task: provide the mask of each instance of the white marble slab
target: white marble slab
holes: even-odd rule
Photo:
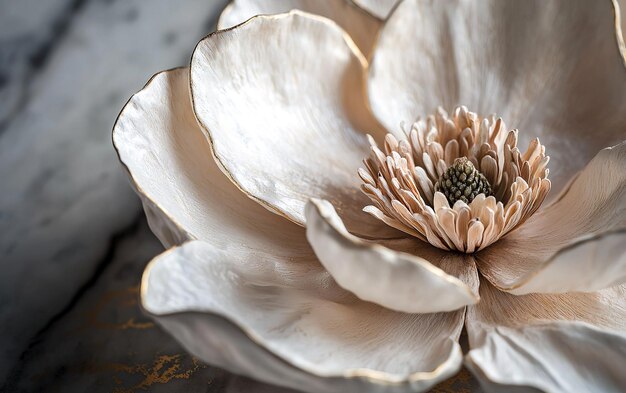
[[[31,14],[22,21],[15,15],[24,15],[24,7],[42,7],[39,1],[6,1],[1,2],[0,47],[3,54],[22,37],[33,36],[23,45],[34,45],[49,39],[50,52],[36,69],[28,73],[27,96],[20,105],[2,104],[2,111],[10,112],[0,131],[0,385],[22,353],[30,339],[61,311],[106,258],[112,236],[137,220],[141,213],[137,199],[130,189],[111,145],[111,129],[117,114],[130,95],[142,87],[152,74],[163,69],[186,64],[194,45],[214,24],[224,1],[194,0],[175,2],[168,0],[78,1],[74,11],[62,0],[46,3],[47,10]],[[60,34],[43,22],[58,9],[71,14],[64,16],[67,25]],[[6,61],[2,67],[7,78],[19,77],[25,60],[19,57],[15,62]],[[30,34],[39,27],[52,37],[43,38]],[[23,48],[20,56],[37,51]]]
[[[19,107],[24,104],[28,97],[28,88],[33,75],[39,68],[50,52],[54,43],[59,42],[55,38],[62,32],[71,16],[72,0],[47,0],[43,2],[36,0],[0,0],[0,130],[7,121],[19,111]]]
[[[143,271],[143,261],[149,260],[162,246],[150,232],[145,221],[132,226],[113,249],[110,262],[66,314],[32,341],[19,362],[10,372],[7,383],[3,388],[8,392],[29,392],[48,391],[69,393],[76,392],[196,392],[200,391],[226,393],[296,393],[291,390],[270,386],[203,364],[188,354],[169,336],[139,311],[138,302],[138,284]]]

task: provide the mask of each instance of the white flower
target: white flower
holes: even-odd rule
[[[142,306],[191,352],[207,362],[272,383],[313,392],[422,391],[455,374],[464,362],[487,388],[530,387],[552,392],[624,390],[626,386],[626,142],[626,74],[622,41],[612,1],[563,0],[543,1],[486,0],[461,2],[406,0],[398,5],[385,22],[344,0],[255,2],[236,0],[223,13],[219,27],[226,27],[250,16],[300,8],[335,20],[302,12],[254,17],[243,24],[211,34],[197,45],[189,67],[159,73],[125,106],[114,128],[114,143],[144,206],[151,228],[169,250],[149,263],[142,284]],[[518,130],[521,146],[538,136],[527,151],[500,161],[500,150],[512,150],[509,129],[488,116],[484,135],[480,118],[461,108],[452,113],[476,120],[472,141],[494,140],[491,152],[452,147],[446,152],[447,138],[417,123],[413,142],[401,129],[441,107],[451,110],[461,104],[483,116],[496,112]],[[450,204],[434,187],[455,157],[468,157],[492,184],[493,198],[479,194],[474,202]],[[458,342],[463,326],[467,330],[470,350],[464,357]],[[545,154],[549,154],[552,191],[539,210],[548,186]],[[363,164],[372,151],[366,133],[381,147],[389,131],[384,148]],[[504,210],[511,198],[522,201],[514,210]],[[371,1],[371,11],[385,2]]]

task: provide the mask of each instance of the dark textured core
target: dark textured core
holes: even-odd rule
[[[492,192],[491,187],[487,179],[474,166],[471,161],[464,157],[456,159],[440,178],[435,185],[435,191],[439,191],[445,195],[451,207],[459,200],[469,204],[478,195],[482,193],[486,196],[490,196]]]

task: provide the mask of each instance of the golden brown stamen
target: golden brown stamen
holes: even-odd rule
[[[536,139],[531,142],[526,152],[522,154],[517,147],[518,130],[507,131],[503,120],[492,116],[483,119],[463,107],[457,107],[452,118],[442,109],[425,120],[418,120],[406,134],[407,139],[398,141],[391,133],[385,137],[384,152],[379,149],[375,141],[370,136],[371,156],[364,161],[366,169],[359,169],[359,175],[363,181],[362,189],[375,205],[365,207],[364,210],[393,227],[442,249],[472,253],[488,246],[521,224],[537,210],[545,198],[550,188],[547,165],[549,158],[545,154],[545,147]],[[471,199],[455,198],[451,207],[449,199],[441,192],[437,191],[435,186],[459,157],[466,160],[488,181],[492,195],[484,195],[485,187]]]

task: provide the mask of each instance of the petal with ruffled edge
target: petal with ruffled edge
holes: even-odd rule
[[[265,381],[307,391],[328,392],[366,392],[371,391],[406,392],[426,389],[458,372],[463,356],[458,341],[464,319],[464,311],[423,315],[399,313],[360,300],[336,285],[330,276],[316,260],[311,250],[295,248],[292,256],[278,256],[252,250],[247,253],[236,253],[220,250],[210,244],[196,241],[168,251],[152,261],[144,274],[141,291],[143,307],[193,354],[210,363]]]
[[[307,206],[306,212],[307,222],[307,237],[318,258],[340,286],[364,300],[373,302],[393,310],[411,313],[423,313],[452,311],[477,302],[478,277],[473,259],[469,256],[439,251],[437,260],[433,260],[439,267],[418,256],[396,251],[377,244],[368,243],[349,233],[333,207],[328,201],[312,199]]]
[[[550,156],[550,177],[552,181],[552,196],[556,195],[572,175],[582,168],[601,149],[618,143],[623,139],[626,121],[626,69],[618,46],[614,11],[611,1],[561,0],[546,2],[542,0],[429,1],[406,0],[397,7],[382,29],[370,66],[368,86],[371,108],[380,121],[392,132],[399,132],[401,121],[410,124],[418,117],[430,114],[440,105],[449,110],[461,104],[482,115],[495,113],[503,118],[507,125],[520,130],[520,143],[523,147],[534,137],[540,138]]]
[[[395,5],[400,1],[398,0],[352,0],[357,4],[364,9],[371,13],[377,17],[382,20],[386,19],[392,10]]]
[[[220,16],[218,23],[218,29],[229,28],[239,24],[256,15],[276,14],[286,12],[295,9],[325,17],[333,20],[347,32],[365,55],[370,55],[379,29],[381,25],[381,21],[369,13],[356,6],[349,0],[276,0],[266,1],[244,0],[234,0],[229,3]]]
[[[523,226],[492,246],[480,252],[476,257],[480,272],[500,289],[516,294],[539,293],[559,293],[571,291],[581,291],[590,292],[626,282],[626,141],[616,146],[602,150],[574,180],[560,198],[551,205],[539,211]]]
[[[212,160],[207,142],[194,120],[188,94],[188,69],[178,69],[155,75],[140,93],[136,94],[122,112],[114,130],[114,140],[122,161],[129,171],[135,186],[142,196],[153,227],[165,221],[168,227],[155,230],[166,245],[192,238],[211,240],[213,250],[219,247],[221,255],[229,254],[222,262],[229,263],[230,258],[245,253],[252,260],[275,267],[274,275],[292,277],[288,265],[304,258],[310,266],[303,269],[311,272],[312,281],[321,285],[320,291],[334,285],[314,259],[304,235],[304,230],[263,208],[240,192],[220,171]],[[316,377],[295,367],[287,361],[280,360],[271,352],[256,344],[239,329],[234,329],[223,316],[193,313],[159,317],[159,321],[172,330],[181,342],[197,333],[187,344],[204,359],[253,376],[263,372],[262,379],[272,382],[291,377],[290,387],[300,387],[303,380],[315,386],[330,386],[325,391],[333,391],[334,387],[347,383],[355,386],[368,385],[367,378],[346,378],[348,382]],[[402,383],[406,386],[430,386],[450,375],[458,369],[461,355],[455,342],[462,323],[462,313],[444,314],[440,319],[444,327],[450,321],[447,337],[443,332],[438,343],[443,347],[434,349],[427,345],[420,350],[432,352],[413,365],[424,365],[423,371],[415,371]],[[424,326],[438,325],[439,320],[435,316],[424,319]],[[267,260],[280,259],[284,265],[280,268]],[[424,338],[430,342],[434,333],[424,332]],[[162,271],[163,277],[169,276],[167,269]],[[143,294],[155,293],[146,289]],[[310,287],[303,283],[303,291]],[[387,321],[395,318],[390,313]],[[249,363],[258,358],[259,363]],[[207,344],[199,347],[198,342]],[[378,376],[375,371],[369,374]]]
[[[131,98],[120,114],[113,131],[113,140],[120,159],[128,172],[134,187],[142,199],[151,229],[166,247],[192,239],[210,240],[215,246],[234,251],[252,247],[269,253],[277,249],[276,242],[283,242],[287,247],[301,237],[296,225],[266,210],[240,192],[218,168],[212,157],[209,145],[194,117],[189,94],[188,68],[161,72],[154,76],[141,91]]]
[[[488,391],[508,391],[515,387],[530,387],[551,392],[621,392],[626,384],[623,368],[626,359],[626,286],[618,286],[595,293],[578,293],[551,295],[539,294],[516,296],[501,292],[484,280],[480,284],[481,303],[468,307],[466,326],[471,350],[466,357],[466,364],[474,373]]]
[[[366,110],[362,89],[365,60],[347,34],[330,20],[296,11],[285,14],[255,17],[230,30],[221,30],[202,40],[195,49],[191,63],[191,92],[195,114],[210,140],[218,163],[224,171],[244,192],[267,208],[304,226],[304,207],[309,197],[327,198],[334,202],[350,230],[367,237],[399,237],[400,233],[360,210],[368,204],[368,199],[361,191],[357,170],[370,149],[366,135],[356,130],[376,131],[376,123]]]

